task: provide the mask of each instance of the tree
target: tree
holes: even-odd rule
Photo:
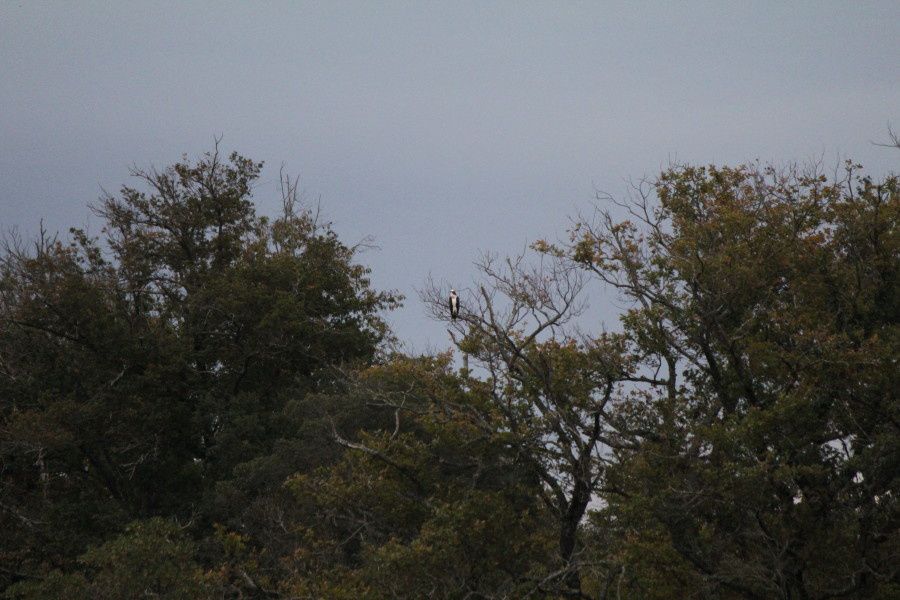
[[[851,163],[834,178],[790,168],[674,166],[623,203],[607,197],[593,219],[578,219],[567,242],[534,242],[537,259],[484,257],[457,319],[451,319],[441,287],[431,283],[421,296],[433,317],[445,321],[464,368],[456,369],[453,353],[413,358],[384,350],[390,334],[378,314],[398,303],[397,295],[372,291],[367,271],[327,225],[297,204],[295,180],[283,179],[283,213],[273,221],[256,215],[251,193],[262,166],[234,154],[224,162],[216,151],[161,171],[134,171],[142,185],[104,196],[96,210],[106,222],[103,242],[74,229],[70,245],[42,232],[32,246],[12,238],[0,257],[0,587],[6,597],[445,598],[634,598],[761,599],[892,598],[900,592],[896,558],[900,547],[900,406],[896,401],[900,270],[900,179],[872,180]],[[593,278],[617,291],[626,308],[616,332],[582,333],[586,287]]]
[[[843,179],[789,169],[675,167],[651,185],[639,186],[633,201],[619,204],[634,219],[620,221],[603,209],[596,220],[579,222],[566,249],[548,247],[547,252],[561,252],[616,290],[632,305],[623,318],[627,352],[637,360],[633,394],[616,409],[615,429],[630,444],[614,445],[606,507],[597,520],[620,529],[622,538],[606,542],[600,554],[629,556],[629,548],[653,549],[637,564],[620,563],[620,586],[641,597],[651,594],[644,582],[624,574],[679,572],[689,586],[685,565],[705,584],[697,593],[704,597],[777,598],[887,597],[897,592],[898,496],[900,406],[896,400],[898,340],[898,178],[891,175],[879,183],[858,174],[859,166],[848,163]]]
[[[371,362],[387,330],[377,313],[398,303],[398,296],[371,290],[366,268],[354,262],[357,248],[345,246],[327,224],[296,203],[296,181],[284,179],[282,215],[273,220],[255,215],[251,191],[263,165],[233,154],[224,162],[217,149],[194,162],[186,159],[165,170],[134,170],[144,188],[124,187],[118,195],[105,195],[95,210],[105,221],[105,244],[75,229],[69,246],[43,232],[32,248],[13,238],[0,259],[0,456],[4,466],[0,483],[0,552],[6,581],[41,576],[47,566],[64,566],[135,519],[169,515],[205,531],[214,519],[240,518],[241,512],[221,501],[222,488],[240,488],[240,465],[270,457],[271,478],[256,481],[257,490],[242,490],[249,499],[279,485],[304,460],[277,450],[295,437],[297,425],[286,405],[330,380],[333,365]]]
[[[551,570],[555,532],[539,499],[539,485],[530,464],[498,429],[488,389],[454,373],[449,355],[415,358],[396,356],[388,364],[371,367],[349,378],[345,387],[337,392],[343,406],[364,406],[381,419],[362,430],[342,430],[334,424],[333,441],[346,450],[341,460],[329,468],[293,477],[288,484],[300,509],[291,527],[298,535],[298,548],[286,561],[293,569],[282,592],[289,597],[330,598],[384,598],[545,597],[556,576]]]
[[[432,284],[422,295],[434,317],[448,322],[460,350],[473,358],[484,374],[496,433],[526,463],[531,474],[542,483],[536,491],[555,522],[558,544],[558,562],[553,580],[543,583],[548,590],[553,583],[559,592],[578,596],[582,594],[579,530],[590,503],[604,485],[609,445],[615,442],[609,420],[615,397],[622,392],[620,383],[632,369],[622,336],[609,334],[592,337],[578,335],[572,325],[582,311],[583,276],[575,263],[547,249],[541,263],[531,267],[522,256],[501,263],[489,255],[476,265],[486,281],[477,283],[477,291],[467,296],[460,319],[450,320],[445,304],[446,291]]]

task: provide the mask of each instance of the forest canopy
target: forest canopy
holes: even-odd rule
[[[900,596],[900,404],[897,400],[900,347],[900,179],[894,174],[874,180],[852,161],[830,176],[815,168],[675,165],[621,199],[605,197],[558,242],[535,240],[527,254],[503,259],[489,253],[475,264],[476,283],[460,296],[459,318],[451,318],[445,288],[429,282],[417,300],[451,331],[455,346],[445,353],[415,356],[399,352],[383,316],[404,301],[397,292],[374,289],[357,250],[297,199],[296,184],[283,179],[280,215],[257,215],[252,193],[263,164],[216,150],[161,170],[133,170],[134,181],[92,206],[105,225],[98,239],[74,228],[66,239],[41,231],[35,238],[9,236],[0,254],[0,593],[7,598],[509,598],[886,599]],[[619,326],[607,332],[582,315],[593,281],[605,285],[623,307]]]

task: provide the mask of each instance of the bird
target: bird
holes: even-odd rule
[[[455,290],[456,289],[450,289],[449,304],[451,318],[454,320],[459,316],[459,298]]]

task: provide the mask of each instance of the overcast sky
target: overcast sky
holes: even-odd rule
[[[543,3],[527,2],[177,2],[47,2],[0,0],[0,227],[33,235],[41,218],[51,230],[87,225],[96,234],[101,227],[86,207],[104,189],[114,190],[127,181],[130,164],[162,166],[210,149],[214,136],[223,135],[223,147],[268,164],[255,197],[261,213],[275,213],[279,165],[300,176],[307,198],[318,199],[344,240],[351,243],[371,234],[381,249],[364,254],[379,287],[398,289],[408,296],[406,307],[388,318],[412,351],[446,347],[444,328],[428,320],[415,292],[429,274],[463,288],[472,278],[471,262],[483,250],[514,254],[535,238],[562,236],[572,214],[589,210],[596,189],[622,194],[625,179],[657,174],[669,161],[722,164],[752,160],[777,161],[855,158],[877,176],[898,168],[898,154],[870,143],[885,139],[888,122],[900,129],[900,1],[875,2]],[[604,296],[596,296],[591,317],[612,327],[616,310]]]

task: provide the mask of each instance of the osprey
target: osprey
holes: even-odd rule
[[[459,315],[459,299],[457,294],[455,290],[451,288],[449,299],[449,305],[451,318],[455,320]]]

